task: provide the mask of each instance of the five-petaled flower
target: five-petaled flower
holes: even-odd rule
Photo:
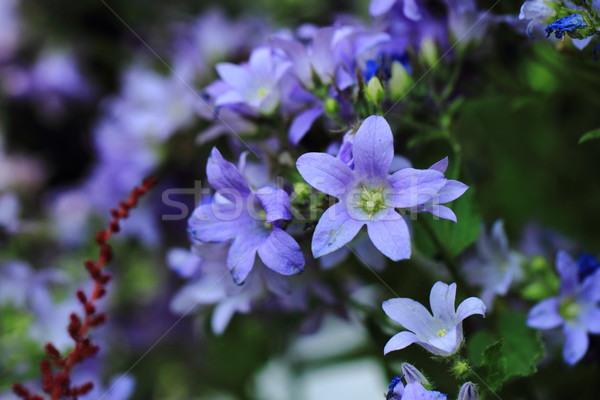
[[[432,288],[430,295],[430,302],[433,315],[420,303],[410,298],[395,298],[383,302],[383,309],[389,317],[410,331],[401,331],[389,340],[384,349],[384,354],[397,350],[403,349],[413,343],[417,343],[435,355],[448,356],[457,352],[463,340],[462,320],[474,314],[485,316],[486,307],[481,299],[474,297],[468,298],[461,303],[455,312],[456,283],[449,285],[442,282],[436,282]]]
[[[196,208],[189,222],[189,231],[193,238],[203,242],[219,242],[232,241],[227,258],[227,265],[236,283],[242,284],[253,267],[257,253],[264,264],[269,268],[283,275],[292,275],[301,272],[304,266],[304,258],[298,243],[284,230],[282,220],[291,220],[289,195],[282,189],[268,186],[255,191],[251,190],[247,182],[235,165],[225,160],[217,149],[213,148],[207,164],[207,175],[209,183],[217,192],[210,204],[202,204]]]
[[[308,183],[320,191],[336,198],[340,201],[328,208],[318,222],[312,240],[312,252],[315,257],[320,257],[341,248],[355,237],[365,224],[372,243],[386,256],[395,261],[409,258],[411,254],[410,237],[407,222],[394,208],[412,209],[431,201],[448,182],[443,173],[433,169],[423,170],[404,168],[390,175],[390,169],[394,155],[393,136],[390,127],[383,117],[369,116],[361,125],[355,135],[352,151],[354,170],[338,158],[326,153],[308,153],[301,156],[296,163],[299,172]]]
[[[562,325],[565,338],[565,345],[563,351],[563,356],[566,362],[571,365],[575,364],[584,356],[587,351],[589,343],[588,332],[600,335],[600,308],[598,304],[600,300],[600,271],[597,271],[580,282],[578,265],[566,252],[560,251],[557,256],[556,267],[561,279],[560,293],[558,297],[552,297],[542,301],[531,309],[528,316],[527,323],[530,327],[541,329],[551,329]]]

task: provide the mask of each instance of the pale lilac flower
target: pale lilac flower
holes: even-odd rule
[[[384,349],[384,354],[397,350],[403,349],[413,343],[417,343],[435,355],[448,356],[457,352],[463,341],[462,320],[474,314],[485,316],[486,307],[481,299],[473,297],[464,300],[455,312],[456,283],[449,285],[438,281],[432,288],[430,295],[430,302],[433,315],[420,303],[409,298],[397,298],[386,301],[382,305],[385,312],[388,316],[408,330],[398,333],[389,340]]]
[[[557,256],[556,267],[561,279],[560,294],[556,297],[549,298],[540,302],[530,310],[526,323],[531,327],[539,329],[550,329],[562,326],[565,337],[565,343],[563,351],[564,360],[570,365],[574,365],[584,356],[587,351],[589,343],[588,333],[600,334],[600,271],[596,271],[593,275],[588,276],[583,282],[579,282],[579,268],[576,262],[564,251],[560,251]]]
[[[10,233],[17,232],[20,224],[19,219],[20,208],[20,203],[18,197],[13,193],[8,192],[6,193],[0,193],[0,228]]]
[[[287,286],[281,275],[273,272],[262,265],[256,266],[246,279],[244,285],[237,285],[229,277],[227,262],[229,247],[229,243],[204,243],[194,240],[192,247],[193,251],[186,251],[182,249],[173,250],[169,253],[167,261],[170,267],[184,277],[194,278],[179,290],[171,300],[170,309],[175,314],[185,315],[203,306],[214,305],[211,322],[211,328],[215,334],[222,334],[235,313],[248,313],[256,303],[270,292],[282,296],[287,294]]]
[[[481,287],[482,291],[480,296],[490,311],[493,304],[494,297],[498,295],[502,296],[506,294],[513,282],[520,280],[523,274],[521,264],[524,260],[524,256],[517,252],[510,251],[502,220],[497,220],[491,228],[491,234],[488,236],[483,227],[479,236],[476,247],[476,254],[466,259],[463,265],[463,271],[471,283]]]
[[[273,50],[267,47],[259,47],[253,51],[247,64],[237,65],[230,63],[219,63],[216,67],[221,80],[228,85],[227,91],[215,99],[216,106],[224,105],[245,104],[261,114],[271,114],[280,103],[280,93],[279,82],[291,65],[288,61],[284,59]]]
[[[394,208],[412,208],[428,202],[447,182],[440,171],[428,170],[403,169],[390,176],[389,172],[394,155],[392,132],[387,122],[380,116],[371,116],[362,123],[356,134],[352,151],[355,168],[351,169],[346,163],[328,153],[308,153],[301,156],[296,163],[299,172],[310,185],[323,192],[340,200],[324,212],[316,226],[312,241],[312,252],[315,257],[320,257],[339,249],[354,238],[365,224],[368,234],[375,247],[389,258],[395,261],[409,258],[411,253],[410,237],[407,223]]]
[[[284,190],[268,186],[253,192],[247,182],[235,165],[225,160],[217,149],[213,148],[207,164],[208,181],[217,192],[211,204],[203,204],[196,208],[190,220],[190,233],[194,239],[204,242],[225,242],[232,241],[228,254],[227,264],[235,282],[239,284],[243,283],[253,266],[257,254],[267,267],[283,275],[290,275],[300,273],[304,265],[304,258],[298,244],[282,227],[281,220],[291,220],[289,196]]]
[[[548,2],[557,2],[554,0],[528,0],[523,3],[520,10],[519,19],[524,20],[528,20],[530,21],[527,27],[527,34],[530,35],[533,28],[536,24],[542,23],[548,19],[556,14],[556,12],[552,7],[548,5]]]

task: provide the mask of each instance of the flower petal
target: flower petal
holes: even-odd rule
[[[453,323],[456,315],[455,310],[456,282],[449,285],[438,280],[433,286],[430,293],[430,298],[429,298],[432,311],[434,318],[437,318],[448,323]]]
[[[591,333],[596,334],[600,334],[600,308],[595,308],[591,310],[590,310],[585,317],[587,325],[587,328]]]
[[[436,355],[444,356],[448,356],[457,352],[462,342],[463,338],[462,328],[460,321],[459,324],[449,328],[447,333],[445,335],[429,339],[424,347],[429,351]]]
[[[216,68],[217,72],[223,81],[240,93],[244,93],[250,85],[252,78],[247,68],[237,65],[230,63],[217,63]]]
[[[307,109],[296,116],[291,125],[289,131],[289,139],[292,145],[296,146],[310,129],[317,118],[322,115],[324,111],[322,106],[320,104],[319,106]]]
[[[417,4],[416,0],[404,0],[403,8],[403,12],[406,17],[414,21],[418,21],[421,19],[421,15],[418,4]]]
[[[394,154],[394,146],[393,135],[390,127],[386,120],[382,117],[376,116],[371,116],[364,120],[356,133],[352,152],[356,171],[359,175],[373,179],[379,179],[388,177]]]
[[[342,161],[331,155],[324,153],[306,153],[297,160],[296,165],[298,170],[306,182],[318,190],[331,196],[338,197],[347,192],[354,182],[354,172]]]
[[[213,201],[211,204],[203,204],[194,210],[193,214],[189,221],[188,231],[194,239],[204,242],[221,242],[230,240],[251,226],[251,221],[248,220],[246,214],[242,215],[241,210],[234,204],[219,204]]]
[[[446,400],[447,396],[446,395],[436,391],[428,391],[421,383],[417,382],[413,382],[406,385],[404,389],[404,393],[401,400]]]
[[[292,220],[290,209],[291,205],[289,195],[283,189],[270,186],[266,186],[255,192],[255,196],[258,198],[266,213],[266,222],[271,223],[278,220]]]
[[[424,209],[424,211],[429,212],[434,215],[440,218],[446,219],[452,221],[456,223],[457,221],[457,217],[455,213],[449,207],[442,205],[437,204],[430,207]]]
[[[568,365],[575,365],[586,353],[589,345],[589,338],[587,332],[584,330],[571,327],[566,325],[563,330],[565,337],[565,344],[563,350],[563,356]]]
[[[437,162],[428,168],[431,170],[435,170],[440,172],[444,175],[448,167],[449,161],[448,157],[445,157],[445,158]]]
[[[243,283],[252,269],[255,261],[256,253],[259,247],[267,238],[265,233],[255,228],[254,232],[248,232],[243,235],[238,235],[233,242],[229,250],[227,260],[227,265],[235,283],[239,285]]]
[[[369,8],[369,12],[372,17],[376,17],[381,15],[389,11],[396,2],[398,0],[371,0]]]
[[[597,303],[600,299],[600,269],[593,274],[585,278],[581,286],[581,291],[579,297],[583,302],[588,303]]]
[[[387,257],[394,261],[398,261],[404,259],[409,259],[411,255],[411,247],[410,234],[406,222],[397,212],[392,210],[389,214],[396,214],[397,218],[374,221],[367,223],[367,229],[369,237],[377,249]]]
[[[207,177],[211,186],[231,202],[235,202],[242,198],[245,198],[250,192],[247,182],[234,164],[225,160],[217,148],[213,147],[207,163]]]
[[[448,203],[455,200],[465,193],[469,186],[461,182],[454,180],[447,180],[446,184],[440,190],[437,195],[436,201],[440,204]]]
[[[347,212],[343,203],[340,202],[335,204],[326,210],[319,220],[314,232],[311,246],[314,258],[317,258],[330,253],[340,248],[344,245],[352,240],[360,230],[365,223],[359,220],[353,219]]]
[[[411,208],[426,203],[434,198],[447,181],[443,174],[438,171],[432,170],[421,170],[410,168],[406,168],[398,171],[391,175],[389,181],[392,187],[391,205],[400,208]]]
[[[392,351],[400,350],[404,348],[417,341],[418,341],[417,337],[414,333],[407,331],[402,331],[393,336],[386,344],[384,350],[384,355]]]
[[[298,244],[288,233],[277,227],[273,227],[273,230],[265,242],[262,243],[258,249],[258,253],[260,258],[267,267],[283,275],[293,275],[301,272],[305,263],[301,248]]]
[[[433,318],[429,311],[420,303],[410,298],[395,298],[382,302],[383,311],[392,319],[400,324],[406,329],[415,333],[420,340],[425,340],[429,338],[437,336],[437,331],[432,327]]]
[[[457,309],[456,314],[458,321],[462,321],[466,318],[472,315],[477,314],[481,315],[485,317],[486,308],[485,303],[480,299],[475,297],[471,297],[466,299],[459,305]]]
[[[527,318],[527,325],[534,328],[541,329],[550,329],[559,326],[564,322],[559,313],[559,299],[555,297],[549,298],[542,301],[533,307],[530,311]]]
[[[577,290],[579,282],[578,271],[579,271],[577,263],[571,258],[569,254],[564,251],[558,251],[556,262],[556,267],[561,279],[560,294],[573,294]]]

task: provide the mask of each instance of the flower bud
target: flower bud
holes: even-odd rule
[[[394,377],[391,382],[388,389],[388,393],[386,395],[386,400],[401,400],[404,393],[404,385],[402,382],[400,377]]]
[[[455,375],[455,376],[460,377],[465,376],[469,371],[469,367],[467,363],[463,361],[457,361],[452,368],[452,370]]]
[[[383,100],[385,96],[385,91],[378,77],[374,76],[368,82],[365,94],[368,101],[375,104],[379,104]]]
[[[324,104],[324,108],[326,112],[326,113],[335,115],[336,114],[337,114],[340,108],[339,103],[334,98],[330,97],[329,97],[325,100]]]
[[[469,382],[466,382],[461,388],[458,396],[458,400],[479,400],[479,397],[478,392],[476,387],[473,383]]]
[[[431,385],[427,379],[417,368],[412,365],[408,363],[403,363],[401,366],[402,372],[404,375],[407,384],[417,382],[423,385],[426,389],[430,389]]]
[[[399,61],[394,61],[391,66],[391,76],[388,85],[389,96],[390,100],[395,101],[400,99],[406,94],[413,82],[412,77],[408,73],[404,66]]]
[[[421,52],[420,57],[423,63],[427,66],[431,68],[438,62],[438,52],[436,44],[433,39],[429,38],[425,38],[421,43]]]

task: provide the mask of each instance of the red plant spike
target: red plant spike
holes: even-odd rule
[[[102,272],[103,267],[112,260],[112,248],[106,243],[113,234],[120,231],[119,222],[127,218],[131,209],[136,207],[138,201],[157,181],[153,178],[146,178],[141,187],[135,187],[131,192],[128,200],[119,204],[119,208],[110,210],[112,218],[106,230],[100,230],[97,234],[95,240],[100,249],[98,260],[86,260],[84,264],[94,282],[94,287],[91,294],[87,295],[81,290],[76,291],[76,295],[83,307],[85,316],[83,320],[75,313],[71,314],[67,330],[76,344],[69,354],[61,355],[54,345],[50,343],[46,344],[45,349],[48,358],[43,360],[40,365],[42,376],[42,387],[44,392],[49,395],[51,400],[58,400],[62,398],[69,398],[77,400],[79,396],[88,393],[93,387],[93,382],[88,382],[75,386],[70,380],[70,374],[74,366],[89,357],[94,355],[99,351],[99,347],[93,344],[87,334],[89,329],[105,322],[106,314],[96,312],[95,302],[106,294],[105,286],[111,278],[110,274]],[[33,394],[20,383],[14,383],[12,387],[14,393],[25,400],[46,400],[43,396]]]

